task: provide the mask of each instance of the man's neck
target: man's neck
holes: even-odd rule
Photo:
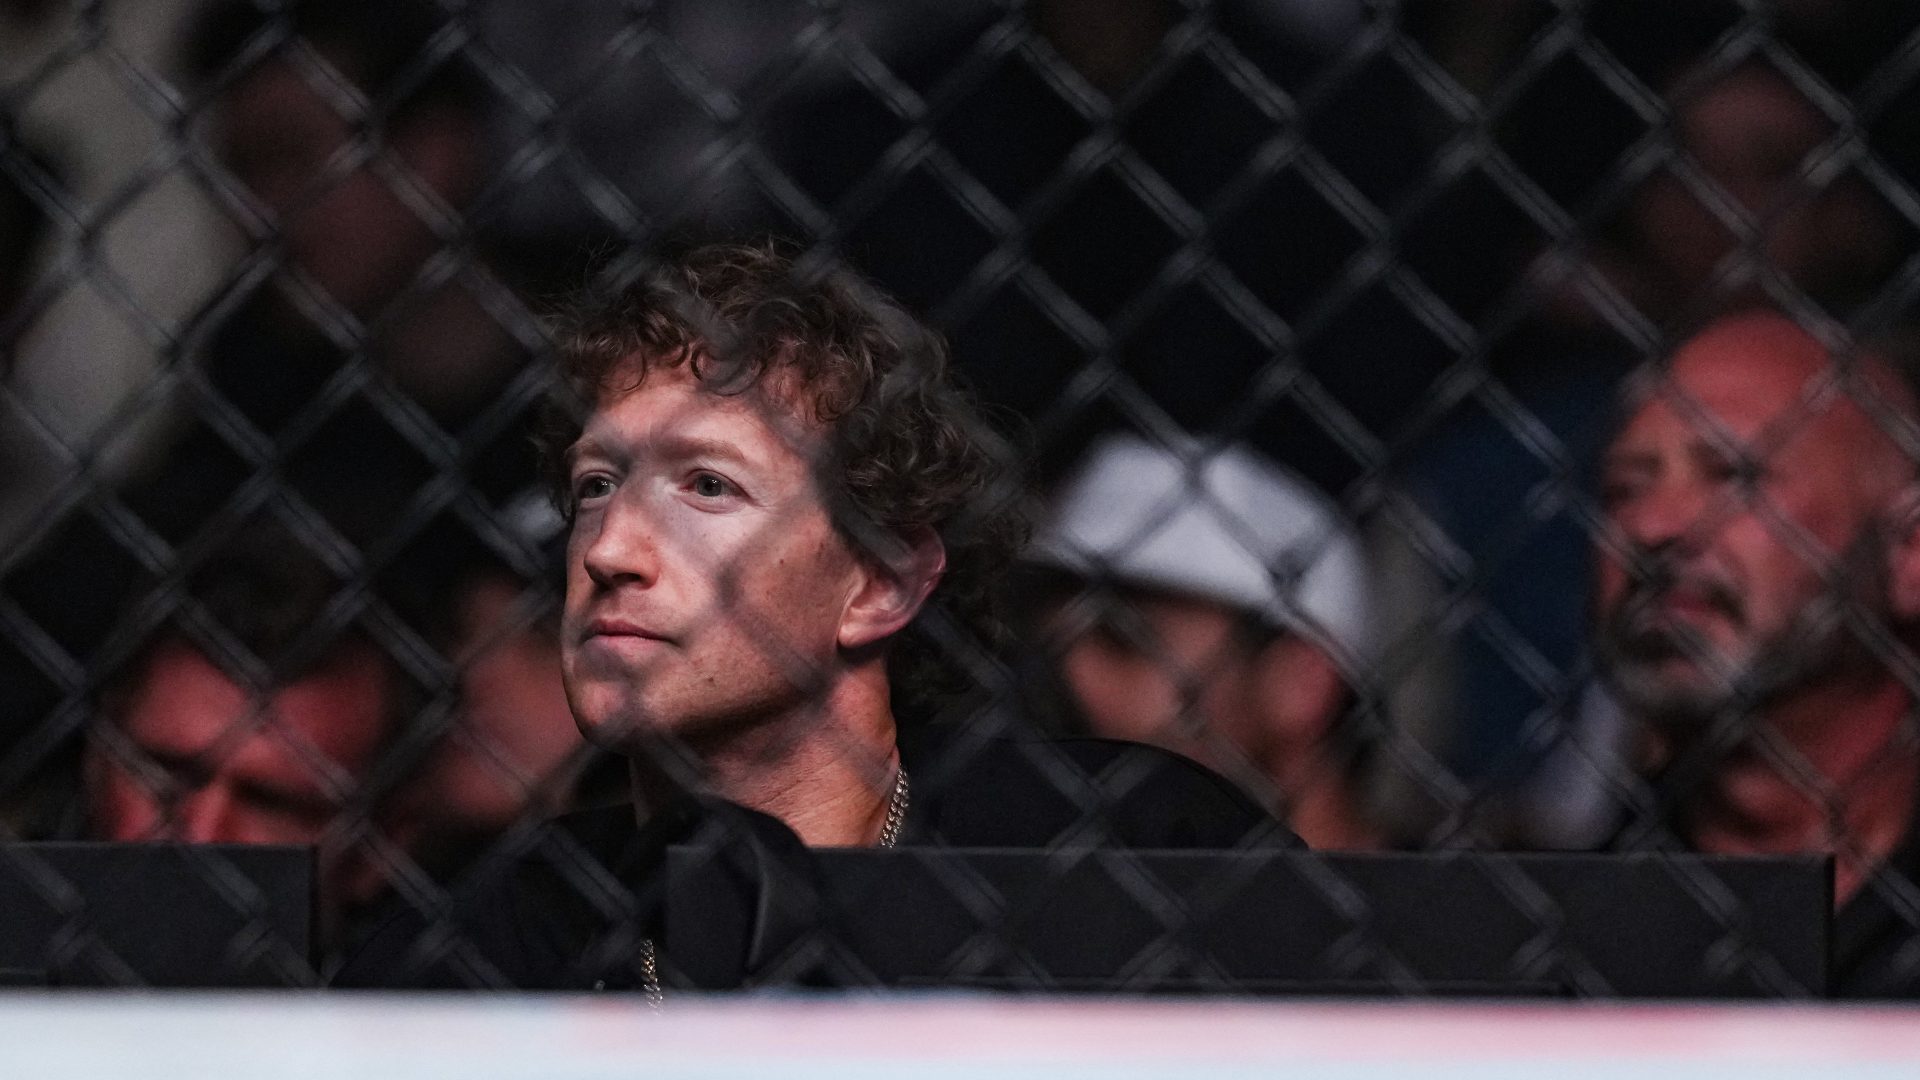
[[[682,744],[685,768],[660,768],[636,757],[631,770],[635,807],[642,820],[696,782],[699,790],[783,820],[808,846],[856,846],[876,843],[884,826],[899,766],[894,718],[891,711],[884,668],[846,671],[827,693],[784,714],[736,729],[725,736]]]
[[[1687,795],[1687,837],[1696,850],[1720,854],[1831,852],[1837,855],[1836,902],[1844,902],[1898,845],[1910,826],[1920,768],[1912,750],[1901,745],[1911,698],[1899,680],[1886,678],[1867,683],[1838,683],[1782,700],[1756,718],[1760,734],[1719,761],[1700,791]]]

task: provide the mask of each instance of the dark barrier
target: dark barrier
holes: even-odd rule
[[[1340,945],[1295,973],[1234,968],[1284,938],[1232,939],[1218,965],[1113,967],[1119,987],[1497,987],[1528,992],[1817,993],[1820,938],[1779,920],[1733,857],[1832,860],[1831,991],[1902,996],[1920,984],[1920,796],[1915,334],[1920,9],[1894,0],[1740,2],[1273,0],[165,0],[141,5],[0,0],[0,840],[311,845],[317,893],[314,947],[220,946],[238,981],[408,983],[639,987],[665,940],[665,854],[718,799],[768,816],[808,846],[1022,849],[1006,865],[877,856],[859,866],[914,868],[874,887],[958,890],[1100,851],[1240,852],[1266,895]],[[1639,984],[1585,951],[1643,903],[1692,942]],[[1402,912],[1487,919],[1473,967],[1425,966]],[[1156,927],[1199,935],[1226,897],[1160,881],[1141,898]],[[40,863],[8,880],[24,910],[69,914],[80,870]],[[1545,851],[1630,854],[1593,886],[1558,883]],[[86,982],[140,981],[141,964],[98,937]],[[1304,860],[1293,841],[1324,853],[1470,853],[1405,869],[1390,855]],[[165,863],[225,897],[232,861]],[[1104,911],[1093,899],[1063,907],[1053,945]]]
[[[1831,867],[1825,859],[1736,859],[1693,856],[1240,853],[906,849],[888,852],[830,850],[767,880],[744,883],[706,850],[678,849],[670,856],[664,949],[671,983],[694,989],[801,986],[970,989],[1025,992],[1627,998],[1819,998],[1827,991]]]

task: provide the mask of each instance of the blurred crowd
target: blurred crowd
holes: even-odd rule
[[[1345,0],[950,0],[547,2],[173,0],[81,10],[50,0],[0,3],[0,837],[316,843],[338,920],[381,896],[451,880],[491,845],[563,809],[620,799],[625,775],[580,738],[560,684],[556,619],[563,531],[530,437],[551,390],[543,314],[555,299],[697,241],[767,235],[863,272],[946,334],[960,374],[1027,451],[1034,536],[1009,592],[1015,628],[967,699],[1033,728],[1153,742],[1206,764],[1282,815],[1316,849],[1605,848],[1836,852],[1839,899],[1902,907],[1920,859],[1916,630],[1920,625],[1920,411],[1911,388],[1920,168],[1920,10],[1894,0],[1385,4]]]

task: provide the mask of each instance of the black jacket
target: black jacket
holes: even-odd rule
[[[405,903],[374,932],[333,982],[342,987],[490,988],[631,990],[640,987],[639,942],[653,936],[670,957],[673,935],[661,936],[662,868],[669,845],[692,845],[713,851],[736,886],[729,902],[749,912],[747,955],[793,905],[784,902],[806,849],[783,822],[710,797],[688,798],[638,828],[630,806],[574,813],[508,842],[448,893],[423,902]],[[1146,746],[1099,739],[1052,740],[948,736],[901,747],[913,790],[901,845],[1050,849],[1114,846],[1147,849],[1227,848],[1299,844],[1293,834],[1220,777],[1182,758]],[[832,984],[825,976],[794,981]]]

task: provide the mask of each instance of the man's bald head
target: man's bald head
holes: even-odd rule
[[[1751,408],[1771,408],[1776,435],[1826,441],[1853,458],[1875,491],[1883,492],[1908,482],[1916,472],[1913,459],[1903,450],[1897,432],[1920,427],[1920,410],[1913,388],[1882,353],[1863,348],[1841,358],[1799,324],[1784,314],[1764,309],[1722,318],[1686,341],[1674,354],[1662,380],[1676,393],[1724,393],[1747,402]]]

